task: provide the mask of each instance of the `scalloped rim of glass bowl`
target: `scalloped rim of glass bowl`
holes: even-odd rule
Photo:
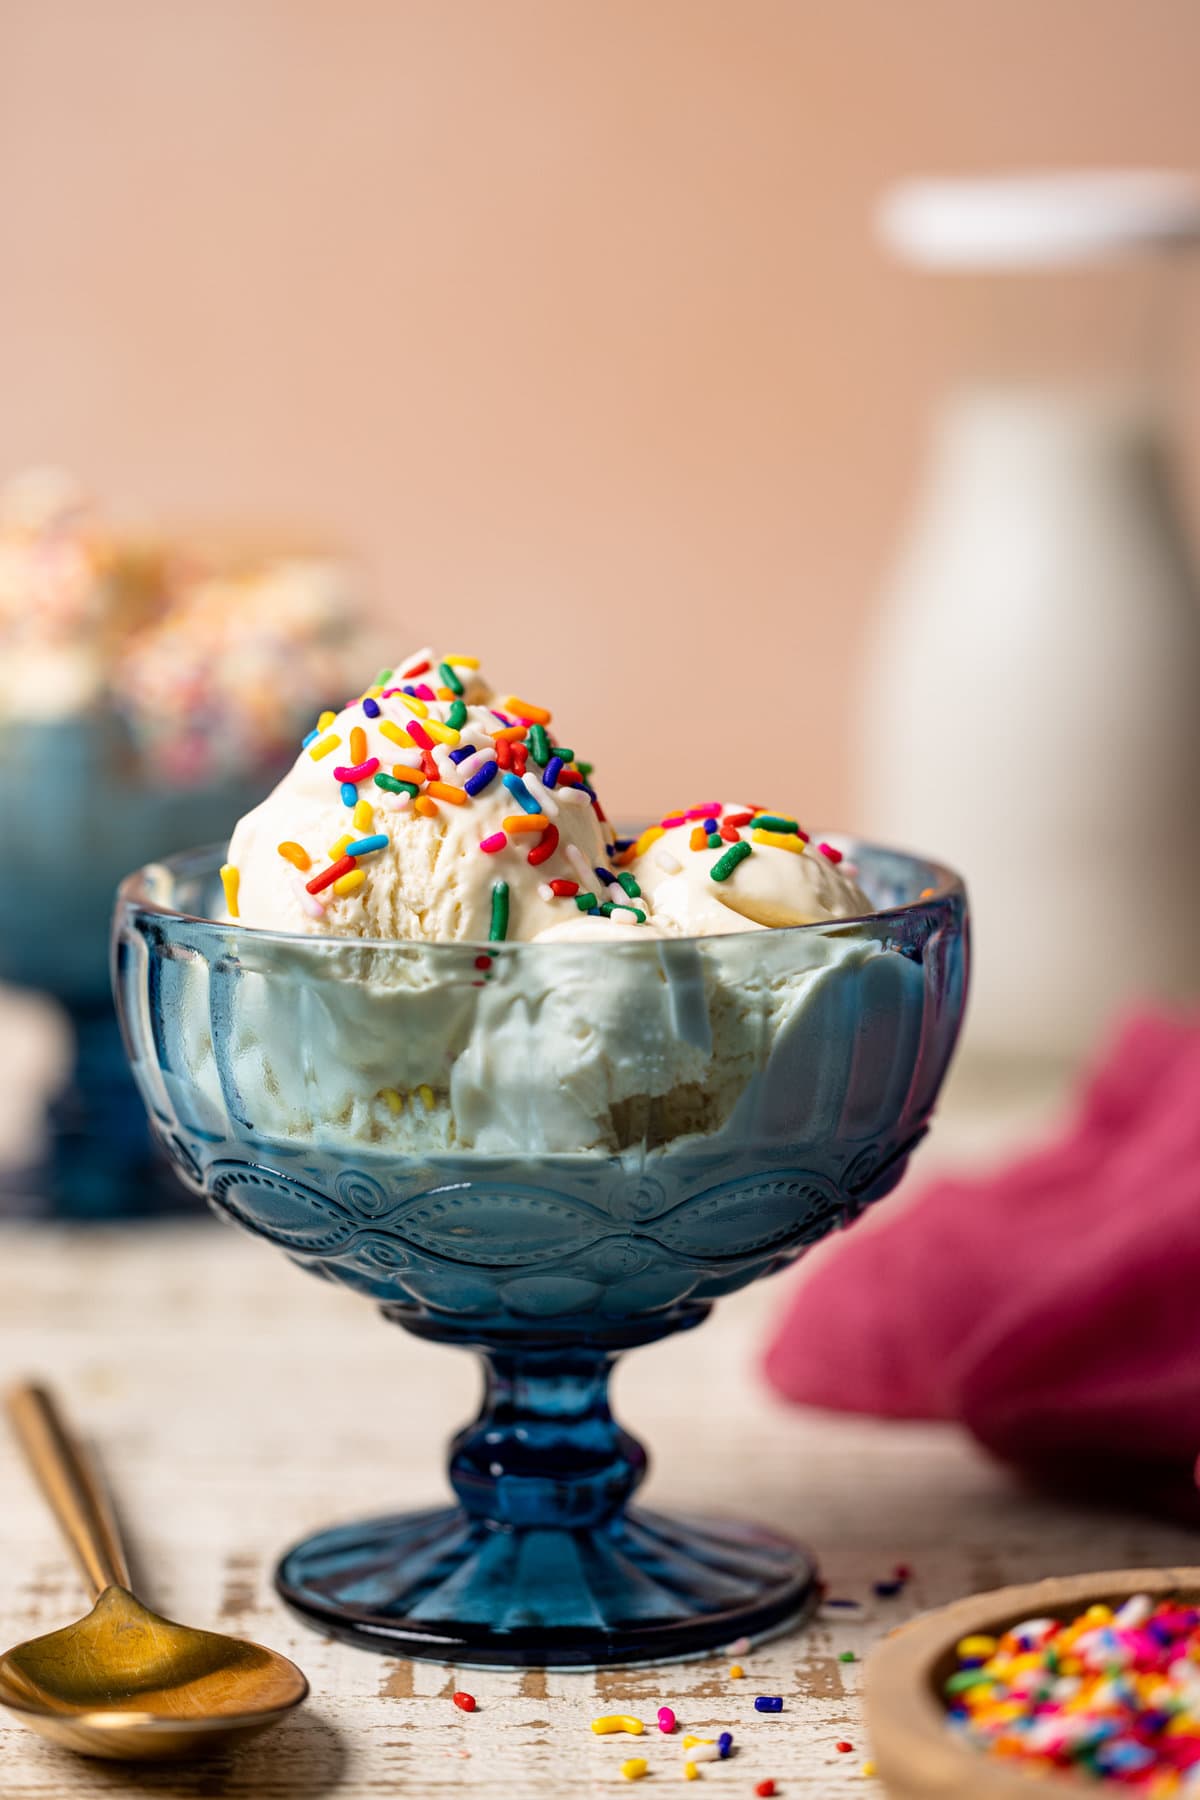
[[[644,954],[638,941],[587,944],[581,941],[534,944],[532,940],[426,939],[374,938],[335,933],[294,933],[186,912],[156,899],[148,888],[155,869],[177,875],[191,867],[196,871],[226,854],[227,846],[215,844],[190,849],[146,864],[124,877],[117,889],[117,904],[130,904],[142,912],[224,932],[251,932],[254,938],[290,946],[334,946],[368,950],[388,950],[496,953],[579,951],[602,953],[605,957],[628,952]],[[893,856],[923,868],[934,878],[927,896],[855,916],[766,928],[774,938],[803,933],[817,933],[828,936],[873,923],[889,923],[921,908],[956,898],[966,901],[966,885],[962,877],[947,866],[919,854],[837,833],[851,847],[850,858],[863,853]],[[724,934],[697,934],[647,939],[653,946],[709,943],[750,936],[751,932]]]

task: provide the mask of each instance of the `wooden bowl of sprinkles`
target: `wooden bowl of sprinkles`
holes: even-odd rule
[[[1096,1602],[1118,1608],[1135,1594],[1145,1594],[1154,1602],[1175,1598],[1189,1605],[1200,1605],[1200,1567],[1183,1567],[1084,1574],[976,1594],[898,1628],[869,1655],[865,1670],[865,1701],[868,1730],[878,1776],[891,1800],[1026,1800],[1075,1793],[1099,1796],[1129,1790],[1120,1784],[1068,1769],[1047,1772],[1013,1758],[997,1757],[958,1738],[948,1723],[944,1684],[959,1666],[955,1646],[965,1637],[981,1634],[996,1637],[1025,1620],[1050,1617],[1068,1621]]]

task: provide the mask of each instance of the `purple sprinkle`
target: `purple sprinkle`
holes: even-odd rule
[[[492,781],[498,773],[498,764],[494,761],[488,761],[471,776],[465,783],[465,791],[473,797],[482,792]]]
[[[500,720],[504,726],[510,727],[516,722],[497,709],[491,708],[494,717]]]
[[[726,1759],[730,1754],[733,1742],[732,1733],[728,1731],[724,1731],[718,1735],[717,1744],[720,1759]]]
[[[565,765],[563,759],[557,755],[552,755],[546,765],[541,777],[544,787],[551,788],[556,786],[559,777]]]
[[[365,697],[362,703],[364,713],[371,718],[375,718],[379,716],[380,712],[380,708],[376,700],[370,697]]]
[[[457,765],[475,753],[475,747],[471,745],[463,745],[456,749],[450,751],[450,760]]]

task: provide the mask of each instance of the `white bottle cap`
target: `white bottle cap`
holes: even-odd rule
[[[876,227],[882,242],[904,261],[924,267],[952,270],[1063,267],[1111,260],[1138,250],[1188,247],[1200,238],[1200,180],[1182,171],[1126,170],[1121,171],[1053,172],[973,178],[911,178],[886,191],[877,208]]]

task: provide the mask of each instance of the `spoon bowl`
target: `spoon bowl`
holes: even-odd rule
[[[304,1700],[309,1690],[304,1674],[284,1656],[249,1641],[181,1625],[149,1610],[130,1593],[125,1559],[97,1483],[47,1394],[36,1388],[20,1388],[10,1397],[9,1410],[20,1441],[99,1598],[81,1621],[23,1643],[0,1657],[0,1704],[45,1738],[81,1754],[123,1761],[179,1759],[218,1748],[267,1728]]]

